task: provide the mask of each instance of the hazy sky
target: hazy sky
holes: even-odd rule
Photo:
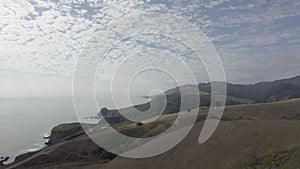
[[[48,1],[32,0],[2,0],[0,6],[0,97],[13,96],[62,96],[71,95],[72,83],[72,76],[76,62],[88,39],[97,32],[109,29],[108,24],[118,18],[147,11],[156,11],[171,14],[188,20],[197,26],[209,38],[219,54],[224,66],[228,81],[236,83],[251,83],[261,81],[265,81],[294,76],[300,74],[300,9],[300,0],[259,0],[255,1],[245,0],[151,0],[144,1],[138,0],[119,1],[111,0],[52,0]],[[152,80],[146,79],[149,84]]]

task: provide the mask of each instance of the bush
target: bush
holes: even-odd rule
[[[142,122],[138,122],[137,121],[136,126],[143,126],[143,123]]]

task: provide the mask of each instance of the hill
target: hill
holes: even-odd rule
[[[118,110],[107,110],[107,112],[103,113],[103,110],[101,111],[104,116],[106,121],[113,125],[113,124],[126,123],[130,123],[130,121],[123,117],[119,112],[126,113],[129,117],[131,113],[133,117],[139,111],[144,114],[146,120],[148,118],[147,113],[151,115],[148,111],[153,104],[151,112],[159,112],[163,110],[162,114],[170,114],[177,113],[181,111],[186,111],[198,108],[198,106],[203,108],[207,108],[210,106],[211,98],[211,94],[205,92],[197,93],[192,93],[185,95],[186,100],[191,100],[190,103],[193,103],[194,98],[199,96],[200,100],[199,105],[195,105],[191,104],[189,105],[185,105],[185,109],[181,107],[181,96],[180,92],[176,89],[172,90],[166,91],[166,106],[164,107],[163,97],[160,96],[156,96],[151,99],[151,101],[144,104],[137,105],[132,107],[123,108]],[[232,97],[231,95],[226,98],[226,106],[232,105],[247,104],[251,104],[255,102],[249,99]],[[216,97],[225,97],[220,95]]]
[[[149,169],[160,168],[172,169],[191,168],[189,169],[200,168],[208,169],[212,168],[235,169],[269,168],[274,165],[278,168],[292,169],[299,168],[299,160],[300,134],[296,131],[300,131],[300,99],[294,99],[285,101],[273,103],[254,104],[229,106],[225,108],[225,112],[219,127],[214,134],[205,144],[198,144],[198,137],[207,113],[208,109],[201,109],[198,116],[197,123],[185,139],[173,149],[161,155],[144,159],[131,159],[119,157],[109,153],[100,148],[81,131],[71,133],[70,131],[77,128],[79,124],[65,124],[58,126],[52,130],[51,137],[56,137],[55,143],[38,152],[25,155],[18,157],[14,164],[22,164],[17,169],[36,169],[43,168],[47,169],[56,168],[105,169],[115,169],[120,168],[124,169],[141,168]],[[165,114],[154,122],[139,127],[131,123],[114,127],[125,134],[138,137],[145,137],[162,132],[172,123],[177,116],[176,112],[175,114]],[[99,125],[89,126],[96,130]]]
[[[297,76],[292,78],[273,81],[274,82],[263,82],[252,84],[242,85],[244,84],[237,84],[227,83],[227,94],[230,96],[252,100],[258,103],[265,102],[270,102],[283,100],[291,98],[299,98],[300,96],[300,76]],[[211,83],[200,83],[198,84],[199,90],[210,93],[211,89],[210,90]],[[220,84],[220,82],[214,82],[212,83],[216,83],[216,85]]]
[[[295,98],[300,98],[300,76],[271,82],[262,82],[254,84],[248,85],[236,84],[227,83],[227,89],[226,106],[244,104],[261,103],[281,101],[283,100]],[[127,123],[131,123],[118,112],[121,111],[129,116],[132,114],[133,116],[139,111],[144,112],[145,117],[147,117],[147,114],[152,115],[146,111],[153,105],[156,110],[150,110],[153,112],[159,112],[161,108],[165,110],[161,114],[170,114],[197,108],[197,106],[193,105],[189,105],[184,108],[181,107],[181,93],[178,87],[165,91],[166,99],[166,107],[164,107],[164,97],[160,96],[156,96],[152,97],[151,101],[143,104],[138,105],[117,110],[107,110],[104,115],[106,122],[107,120],[110,124]],[[211,97],[211,83],[199,83],[198,86],[200,93],[192,92],[185,93],[185,98],[194,101],[195,97],[199,97],[200,101],[199,106],[203,108],[210,107]],[[187,85],[182,87],[191,91],[196,87],[191,85]],[[212,82],[216,85],[221,85],[221,82]],[[225,97],[220,95],[217,97]]]

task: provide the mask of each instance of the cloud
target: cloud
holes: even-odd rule
[[[108,25],[117,19],[132,15],[153,11],[175,15],[191,22],[207,35],[215,46],[223,61],[230,80],[237,81],[244,81],[243,76],[250,77],[248,81],[256,81],[260,71],[252,73],[244,70],[262,57],[269,56],[279,60],[288,66],[294,64],[286,59],[280,59],[276,54],[281,51],[289,51],[291,60],[296,57],[295,53],[299,53],[299,41],[300,31],[298,22],[300,15],[300,2],[294,2],[286,0],[259,1],[197,0],[150,0],[146,1],[138,0],[121,0],[117,1],[103,0],[59,0],[55,1],[29,0],[20,1],[14,0],[0,1],[0,49],[1,53],[0,62],[1,70],[8,70],[14,72],[40,74],[38,75],[72,76],[77,59],[85,49],[87,44],[97,33],[110,29]],[[153,57],[148,60],[163,63],[168,62],[168,58]],[[179,62],[167,63],[179,70],[181,65]],[[202,63],[190,61],[189,62],[195,69]],[[140,43],[133,47],[138,51],[143,50]],[[287,74],[294,74],[298,71],[293,68]],[[111,60],[119,51],[109,54]],[[179,47],[179,45],[170,45],[168,49]],[[202,66],[198,71],[199,77],[203,72]],[[279,69],[275,72],[285,74],[284,70]],[[138,65],[137,60],[132,60],[132,65]],[[262,66],[254,68],[263,71]],[[280,57],[289,57],[284,54]],[[236,72],[244,72],[240,75]],[[269,68],[274,69],[275,65]],[[166,39],[157,39],[161,41]],[[173,53],[179,52],[174,50]],[[110,59],[107,63],[111,63]],[[279,63],[271,63],[277,65]]]
[[[135,1],[122,5],[115,3],[108,1],[101,2],[93,1],[52,1],[48,2],[40,1],[4,1],[0,3],[1,18],[0,23],[1,32],[0,37],[1,61],[2,69],[8,69],[34,73],[48,73],[62,75],[72,75],[76,60],[87,41],[98,29],[103,29],[108,22],[127,11],[122,9],[126,5],[133,6]]]

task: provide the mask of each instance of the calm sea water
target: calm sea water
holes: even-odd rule
[[[44,143],[48,140],[43,139],[44,136],[50,133],[51,129],[55,126],[62,123],[70,122],[74,122],[78,121],[74,108],[72,98],[30,98],[14,99],[10,98],[8,99],[0,98],[0,131],[1,135],[0,142],[0,157],[5,156],[9,156],[10,158],[9,163],[18,155],[28,152],[38,150],[45,146]],[[96,112],[91,112],[86,114],[86,117],[79,117],[85,119],[89,117],[96,115]],[[102,99],[102,105],[112,105],[111,101]],[[145,100],[140,99],[140,102],[144,102]]]
[[[0,144],[0,156],[7,156],[11,157],[11,161],[15,156],[26,152],[31,151],[37,150],[43,147],[46,140],[43,139],[44,135],[50,132],[51,128],[56,125],[65,122],[72,122],[77,121],[76,115],[73,107],[73,103],[71,98],[35,98],[11,99],[13,98],[6,99],[2,98],[0,101],[0,131],[1,135]]]

